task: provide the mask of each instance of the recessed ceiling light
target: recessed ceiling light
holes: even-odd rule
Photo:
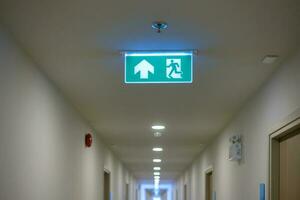
[[[163,150],[164,149],[160,147],[156,147],[152,149],[153,151],[158,152],[162,152]]]
[[[165,126],[161,125],[154,125],[153,124],[152,129],[157,130],[164,130],[165,128]]]
[[[160,179],[160,176],[156,175],[155,177],[154,175],[154,179]]]
[[[160,175],[160,172],[155,172],[152,174],[156,176]]]
[[[263,64],[272,64],[280,57],[277,55],[268,55],[264,57],[262,61]]]
[[[154,167],[153,170],[158,171],[162,170],[161,169],[161,167]]]
[[[153,162],[156,163],[160,163],[161,161],[161,159],[153,159]]]

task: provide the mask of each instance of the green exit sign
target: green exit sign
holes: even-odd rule
[[[125,53],[125,83],[131,84],[146,83],[192,83],[193,79],[193,52],[152,52],[148,53]]]

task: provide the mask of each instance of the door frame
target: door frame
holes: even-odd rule
[[[105,174],[108,174],[109,176],[109,183],[108,188],[109,186],[108,190],[109,188],[109,195],[108,193],[109,197],[109,200],[111,199],[111,174],[110,170],[109,170],[105,168],[104,167],[103,174],[103,189],[105,185]],[[105,191],[103,191],[103,197],[105,200]]]
[[[210,173],[212,177],[212,181],[214,176],[213,175],[214,170],[213,166],[209,166],[205,171],[204,169],[204,177],[205,185],[204,183],[205,187],[205,200],[207,200],[208,196],[207,192],[208,188],[206,187],[208,187],[207,182],[207,178]],[[211,191],[212,189],[212,193],[209,195],[213,195],[213,187],[212,185]]]
[[[183,195],[183,199],[186,200],[187,200],[187,192],[188,194],[187,189],[187,184],[185,183],[183,187],[183,192],[184,190]]]
[[[279,167],[280,163],[279,157],[280,149],[280,139],[289,135],[292,134],[299,129],[300,129],[300,109],[298,109],[292,114],[279,124],[273,130],[269,136],[269,168],[268,166],[269,172],[269,193],[268,191],[269,196],[269,200],[279,200],[279,177],[280,171]]]
[[[130,183],[126,181],[125,184],[125,200],[129,200],[130,198]]]

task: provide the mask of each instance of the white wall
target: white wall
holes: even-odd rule
[[[0,153],[0,200],[101,200],[103,196],[103,171],[105,165],[112,172],[113,200],[123,200],[126,181],[130,183],[132,192],[136,184],[134,179],[118,160],[105,146],[89,125],[85,121],[63,97],[60,93],[35,66],[31,60],[16,46],[12,38],[0,27]],[[92,148],[84,148],[84,135],[88,132],[93,132],[94,142]]]
[[[183,185],[186,183],[188,187],[188,200],[204,200],[204,171],[212,165],[214,169],[214,189],[217,194],[217,199],[222,200],[251,200],[258,199],[259,191],[259,183],[266,183],[266,191],[268,191],[268,136],[276,125],[282,122],[288,116],[298,113],[300,106],[300,51],[288,60],[279,68],[265,85],[244,107],[229,125],[225,129],[201,154],[194,162],[191,166],[177,181],[177,188],[179,192],[179,200],[183,199]],[[240,164],[228,161],[229,137],[235,134],[242,134],[244,149],[244,159]]]

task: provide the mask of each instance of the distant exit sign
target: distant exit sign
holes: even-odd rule
[[[125,53],[125,83],[131,84],[146,83],[192,83],[193,79],[193,52],[152,52],[148,53]]]

